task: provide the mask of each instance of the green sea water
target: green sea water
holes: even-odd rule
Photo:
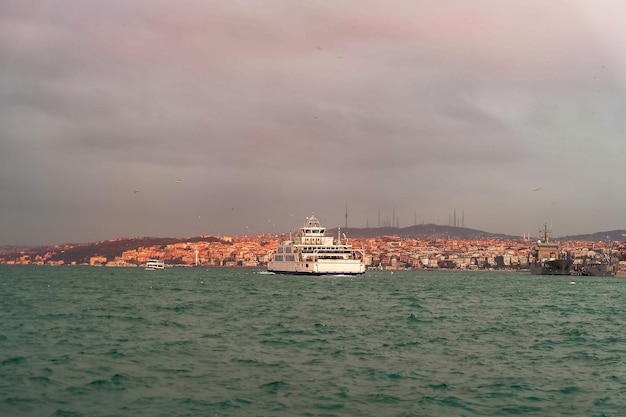
[[[0,266],[0,416],[514,416],[621,416],[626,414],[626,280],[615,278],[533,276],[528,273],[377,271],[356,277],[318,277],[269,275],[258,269],[169,268],[163,271],[146,271],[140,268]]]

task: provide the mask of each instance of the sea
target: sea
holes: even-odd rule
[[[537,276],[519,272],[369,271],[361,276],[331,276],[325,277],[272,275],[261,269],[233,268],[167,268],[161,272],[137,268],[72,266],[6,266],[0,266],[0,416],[446,416],[626,416],[626,280],[620,278]]]

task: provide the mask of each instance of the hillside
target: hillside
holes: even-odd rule
[[[382,227],[384,228],[342,228],[341,232],[346,234],[346,236],[356,238],[371,238],[381,236],[398,236],[404,238],[435,239],[437,238],[460,239],[464,240],[471,239],[496,238],[504,240],[517,240],[522,237],[518,236],[487,232],[469,228],[430,224],[416,225],[404,228]],[[614,230],[610,231],[597,232],[592,234],[586,234],[566,236],[555,238],[560,241],[615,241],[622,242],[626,241],[626,230]],[[329,229],[327,233],[336,235],[338,229]]]
[[[505,240],[516,240],[521,237],[501,234],[486,232],[469,228],[448,226],[431,224],[424,224],[422,225],[416,225],[404,228],[383,227],[379,228],[342,228],[341,232],[346,234],[346,236],[354,238],[371,238],[381,236],[398,236],[404,238],[435,239],[439,238],[454,239],[468,239],[499,238]],[[328,234],[337,234],[337,228],[328,230]]]
[[[168,245],[176,243],[191,242],[217,242],[221,240],[215,237],[167,238],[141,237],[138,238],[128,238],[96,242],[92,243],[74,244],[57,245],[53,247],[37,247],[33,248],[17,247],[10,247],[0,248],[0,256],[8,258],[17,258],[21,254],[28,254],[34,256],[38,255],[42,256],[47,253],[51,254],[50,261],[63,261],[67,263],[75,262],[80,263],[88,263],[91,256],[103,256],[110,260],[121,255],[124,251],[133,250],[143,247],[161,246],[164,248]]]
[[[617,241],[622,242],[626,241],[626,230],[615,230],[609,231],[598,232],[591,234],[575,235],[569,236],[565,236],[559,239],[560,240],[569,241],[567,240],[592,241]]]

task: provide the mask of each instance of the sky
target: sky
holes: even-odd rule
[[[328,227],[345,226],[347,209],[349,227],[377,227],[393,221],[401,227],[425,223],[448,224],[456,209],[457,224],[489,232],[536,236],[546,222],[556,237],[626,228],[626,24],[626,1],[484,0],[335,0],[331,1],[243,0],[3,0],[0,4],[0,245],[43,245],[133,237],[217,236],[288,232],[301,226],[307,216],[314,214]]]

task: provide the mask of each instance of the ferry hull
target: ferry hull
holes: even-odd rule
[[[301,275],[316,276],[354,276],[363,275],[365,272],[309,272],[297,271],[295,272],[291,271],[271,270],[267,271],[277,274],[286,275],[298,275],[303,276]]]
[[[269,262],[267,270],[270,272],[281,274],[304,275],[360,275],[365,273],[365,265],[361,262],[357,261],[353,262]]]

